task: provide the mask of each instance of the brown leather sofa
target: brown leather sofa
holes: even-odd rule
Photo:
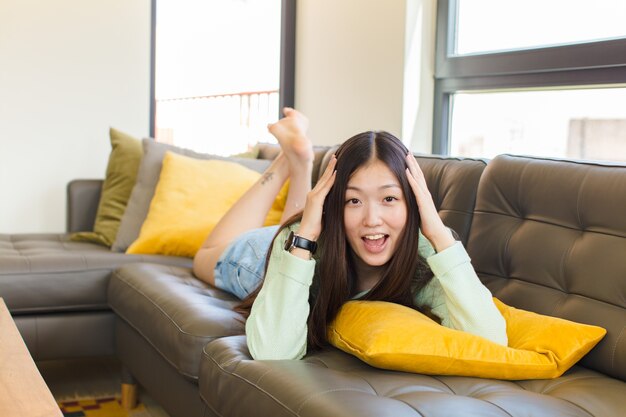
[[[253,361],[247,350],[241,319],[230,309],[237,302],[231,296],[201,283],[190,274],[190,260],[164,257],[134,257],[112,253],[93,245],[67,242],[64,235],[0,235],[0,294],[6,301],[36,358],[62,357],[116,353],[133,377],[174,417],[193,416],[525,416],[621,416],[626,408],[626,218],[626,166],[499,155],[491,162],[420,155],[419,160],[443,221],[459,233],[482,280],[499,299],[512,306],[607,328],[607,336],[577,365],[558,379],[514,382],[462,377],[435,377],[375,369],[333,347],[310,355],[299,361]],[[80,181],[69,186],[69,230],[86,230],[93,224],[100,183]],[[317,166],[322,168],[333,149],[317,149]],[[260,157],[272,158],[275,148],[264,148]]]
[[[124,264],[136,262],[155,262],[174,265],[191,266],[191,261],[186,258],[115,253],[102,246],[89,243],[68,241],[68,234],[75,231],[92,230],[102,184],[102,180],[80,180],[68,184],[67,232],[55,234],[0,234],[0,295],[6,303],[33,357],[37,360],[110,355],[115,354],[114,339],[115,316],[107,304],[107,288],[112,271]]]

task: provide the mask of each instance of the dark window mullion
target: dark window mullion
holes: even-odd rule
[[[449,44],[448,40],[449,36],[453,35],[453,27],[448,24],[449,9],[447,1],[437,1],[436,35],[435,62],[435,73],[437,74],[440,68],[444,67],[446,63],[446,60],[449,54]]]
[[[450,102],[450,93],[443,90],[443,85],[440,81],[436,81],[435,84],[433,121],[433,138],[431,150],[431,153],[444,155],[449,153],[450,129],[450,113],[451,109]]]
[[[533,73],[547,73],[567,69],[582,69],[620,67],[626,67],[626,38],[608,41],[583,43],[579,44],[536,49],[532,49],[458,56],[448,56],[444,58],[442,65],[437,68],[437,77],[442,78],[476,76]]]
[[[438,69],[445,65],[448,55],[452,53],[454,49],[454,35],[456,14],[456,0],[444,1],[437,1],[437,28],[436,26],[435,72],[437,75]],[[443,87],[443,83],[436,76],[434,90],[433,133],[431,151],[434,154],[447,154],[449,149],[449,135],[450,113],[449,100],[450,94],[444,92]]]
[[[295,101],[295,53],[296,47],[295,43],[296,23],[296,0],[282,0],[281,11],[281,38],[280,61],[279,101],[279,113],[278,117],[282,118],[282,107],[294,107]]]
[[[613,86],[626,84],[626,66],[616,68],[601,68],[585,70],[575,70],[536,74],[505,75],[503,76],[446,78],[437,80],[443,93],[473,90],[499,90],[555,88],[574,86],[578,88],[582,86],[597,87],[607,85]]]

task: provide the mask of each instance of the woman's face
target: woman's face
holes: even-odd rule
[[[394,254],[399,244],[399,240],[407,220],[407,205],[399,182],[390,169],[380,159],[358,169],[353,173],[348,182],[345,198],[344,215],[344,225],[348,241],[355,254],[366,264],[370,266],[380,266],[386,264]]]

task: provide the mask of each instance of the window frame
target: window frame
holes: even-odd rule
[[[294,107],[295,97],[295,60],[296,38],[296,0],[281,0],[281,19],[279,79],[279,118],[281,114],[282,107]],[[150,76],[149,133],[151,137],[155,138],[156,120],[155,74],[156,70],[156,25],[157,9],[156,0],[151,0],[150,67]]]
[[[576,88],[611,86],[626,84],[626,38],[562,45],[460,55],[454,55],[454,44],[449,40],[454,40],[459,0],[439,0],[437,6],[434,103],[432,152],[436,154],[448,154],[450,147],[450,132],[452,96],[459,91],[494,91],[544,89],[554,89],[577,86]]]

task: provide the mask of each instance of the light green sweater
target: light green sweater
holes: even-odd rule
[[[283,246],[290,230],[297,230],[300,224],[294,224],[288,229],[284,229],[274,242],[263,286],[254,303],[246,323],[247,344],[253,359],[300,359],[306,354],[307,340],[307,321],[309,313],[309,290],[314,276],[315,260],[304,260],[285,251]],[[491,293],[480,281],[470,263],[470,259],[461,242],[457,243],[437,254],[429,241],[420,234],[419,254],[424,257],[435,276],[415,297],[415,305],[431,307],[433,313],[440,317],[444,326],[478,335],[500,344],[507,346],[506,323],[493,302]]]

